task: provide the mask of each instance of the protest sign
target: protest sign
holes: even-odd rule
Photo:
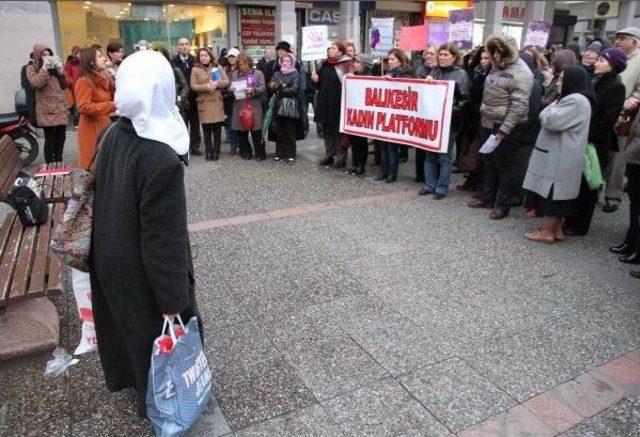
[[[419,79],[393,79],[368,76],[347,75],[343,84],[340,129],[342,133],[350,134],[408,145],[429,151],[441,153],[447,153],[455,81],[427,81]]]
[[[551,26],[550,22],[540,21],[530,21],[526,34],[525,41],[522,47],[533,46],[541,50],[545,50],[548,40],[550,34]]]
[[[275,42],[275,8],[265,7],[252,7],[240,7],[241,42],[242,46],[258,46],[273,45]]]
[[[438,46],[448,42],[449,40],[449,27],[447,21],[431,21],[428,26],[427,33],[427,41],[428,45],[434,45]]]
[[[469,9],[450,10],[448,22],[448,37],[449,41],[456,45],[457,48],[463,50],[472,50],[473,44],[474,9]]]
[[[382,57],[387,58],[388,52],[394,48],[393,42],[394,36],[393,24],[394,20],[393,18],[371,18],[371,25],[369,37],[369,44],[371,51],[371,56],[376,57]]]
[[[400,33],[398,40],[398,48],[408,52],[413,51],[421,51],[426,48],[427,36],[427,25],[414,26],[402,27]]]
[[[313,61],[327,58],[327,49],[329,45],[328,26],[324,25],[317,26],[310,26],[302,27],[302,40],[301,61]]]

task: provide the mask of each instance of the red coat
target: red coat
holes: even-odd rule
[[[79,69],[79,63],[67,59],[65,63],[64,68],[65,77],[68,83],[71,90],[75,89],[75,85],[79,77],[80,70]]]
[[[80,118],[78,130],[78,166],[87,170],[94,155],[97,144],[97,138],[102,129],[110,123],[110,115],[116,110],[113,98],[115,90],[115,84],[103,73],[98,73],[92,80],[84,76],[78,79],[75,87],[76,103],[80,114]]]

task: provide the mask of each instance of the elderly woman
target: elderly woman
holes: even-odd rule
[[[576,209],[583,169],[592,109],[595,103],[587,73],[582,66],[573,65],[564,68],[556,82],[559,93],[559,99],[550,103],[540,114],[541,129],[532,153],[523,187],[537,195],[539,213],[543,215],[541,228],[525,234],[525,238],[533,241],[551,244],[565,239],[562,229],[564,218],[574,213]]]
[[[300,118],[300,107],[298,98],[300,83],[300,74],[295,67],[296,63],[295,56],[291,53],[285,52],[279,57],[280,69],[275,72],[269,85],[269,89],[275,95],[275,103],[274,112],[275,116],[276,150],[274,161],[293,163],[297,155],[296,144],[296,136],[297,128]]]
[[[183,320],[199,315],[195,299],[193,267],[188,234],[184,174],[181,158],[189,150],[189,134],[175,104],[175,82],[171,66],[158,52],[140,51],[130,56],[121,64],[117,77],[115,102],[121,118],[105,132],[95,167],[96,176],[91,257],[92,304],[100,358],[108,389],[113,392],[132,387],[137,391],[137,412],[142,417],[146,417],[146,395],[153,340],[162,332],[163,316],[180,314]]]
[[[253,156],[253,151],[248,137],[250,132],[255,152],[255,157],[258,161],[266,159],[265,145],[262,136],[263,108],[262,101],[266,91],[264,75],[261,71],[253,68],[253,61],[251,57],[244,53],[240,53],[237,58],[237,69],[232,71],[230,78],[231,82],[231,86],[227,89],[231,92],[235,91],[234,83],[245,81],[246,85],[244,99],[235,99],[233,102],[231,128],[235,133],[238,143],[241,157],[245,159],[251,159]],[[241,110],[246,104],[250,105],[253,116],[253,126],[246,126],[241,119]]]

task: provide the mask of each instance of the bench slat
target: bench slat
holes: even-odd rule
[[[0,155],[1,155],[10,147],[12,140],[12,138],[8,135],[4,135],[0,140]]]
[[[49,220],[44,224],[39,227],[38,238],[37,236],[33,268],[31,272],[31,278],[27,293],[30,295],[39,292],[43,292],[47,271],[48,263],[51,222],[52,213],[54,204],[49,204]]]
[[[16,266],[9,296],[9,301],[26,297],[29,275],[32,267],[35,244],[34,245],[37,228],[34,226],[24,228],[22,240],[16,262]]]
[[[49,256],[48,276],[46,290],[46,295],[54,294],[58,292],[62,292],[62,280],[61,276],[63,268],[60,258],[49,250],[49,239],[47,242],[47,252]],[[62,221],[63,215],[67,205],[60,203],[53,204],[52,225],[52,231],[55,230],[55,226]]]
[[[0,170],[0,196],[5,197],[9,194],[11,187],[14,183],[18,172],[22,169],[22,161],[19,154],[16,149],[16,155],[0,156],[0,163],[5,164]]]
[[[5,221],[4,221],[0,230],[0,255],[4,252],[5,247],[9,240],[10,231],[11,231],[14,221],[18,219],[16,214],[13,213],[6,216]]]
[[[2,257],[0,265],[0,307],[5,306],[8,300],[10,290],[14,271],[16,264],[16,259],[19,252],[23,227],[22,226],[19,220],[13,220],[13,224],[11,230],[8,242],[5,249],[2,253]]]

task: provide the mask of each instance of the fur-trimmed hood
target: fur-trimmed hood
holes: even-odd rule
[[[517,61],[519,56],[518,55],[517,41],[512,36],[496,35],[489,38],[485,43],[485,49],[490,53],[498,52],[502,55],[500,63],[495,64],[498,68],[503,69]]]

